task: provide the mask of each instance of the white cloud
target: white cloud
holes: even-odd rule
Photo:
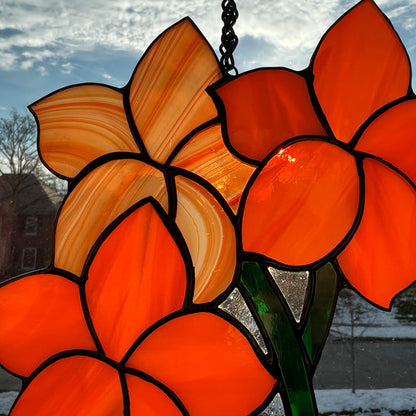
[[[42,77],[43,75],[43,77],[48,75],[48,73],[47,69],[43,66],[39,66],[38,65],[37,70],[40,74]]]
[[[47,58],[50,58],[54,56],[53,52],[47,49],[33,49],[29,50],[23,51],[21,55],[26,58],[31,59],[38,60],[36,61],[41,61]]]
[[[221,0],[6,0],[0,0],[0,89],[3,93],[0,97],[0,105],[20,108],[53,90],[72,83],[93,82],[107,82],[120,88],[126,84],[137,61],[143,52],[161,32],[185,16],[191,17],[211,44],[214,50],[218,51],[222,26]],[[236,0],[240,15],[235,28],[240,41],[235,52],[236,65],[240,72],[260,66],[285,66],[295,69],[302,69],[306,67],[318,42],[330,25],[359,0]],[[416,0],[375,0],[392,21],[407,49],[412,62],[416,62]]]
[[[31,60],[25,60],[27,61],[22,61],[20,64],[20,68],[23,70],[27,70],[33,67],[34,62]]]
[[[50,0],[6,0],[0,8],[0,29],[13,29],[17,33],[7,39],[7,43],[0,41],[0,51],[16,54],[15,60],[19,59],[18,52],[10,52],[15,48],[45,48],[55,54],[58,59],[70,56],[77,51],[93,51],[97,45],[117,50],[130,51],[144,50],[160,32],[177,20],[187,15],[193,18],[216,49],[219,42],[222,23],[220,19],[221,12],[220,1],[204,0],[143,0],[139,2],[132,0],[123,0],[116,2],[112,0],[73,0],[69,2]],[[239,0],[237,4],[240,14],[235,28],[239,37],[252,36],[261,39],[282,52],[288,52],[288,61],[304,62],[304,55],[315,47],[321,36],[335,19],[358,1],[356,0]],[[403,18],[407,28],[415,24],[416,5],[412,5],[412,0],[379,0],[380,5],[394,17]]]
[[[61,73],[65,74],[69,74],[73,71],[74,67],[71,63],[67,62],[61,65]]]
[[[30,58],[46,66],[61,61],[61,70],[69,74],[73,68],[66,66],[75,53],[95,51],[100,48],[135,53],[145,50],[157,35],[180,18],[190,15],[217,51],[220,40],[222,23],[220,1],[206,0],[121,0],[74,0],[70,2],[61,0],[4,0],[0,6],[0,54],[7,57],[6,61],[0,63],[2,69],[27,68],[29,63],[22,64],[22,60]],[[299,69],[307,65],[311,54],[322,35],[335,20],[359,0],[236,0],[240,15],[235,28],[237,34],[241,39],[254,38],[258,40],[257,47],[270,51],[266,53],[253,51],[250,58],[244,58],[243,66],[289,65]],[[404,31],[416,30],[416,4],[411,0],[379,0],[380,7],[396,22],[400,22]],[[411,48],[416,42],[416,34],[405,33],[410,37]]]
[[[0,69],[3,70],[8,71],[14,68],[16,63],[16,56],[13,54],[9,52],[0,50]]]

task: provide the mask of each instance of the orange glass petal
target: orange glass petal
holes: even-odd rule
[[[210,183],[221,193],[235,213],[237,212],[242,192],[255,168],[252,166],[239,160],[230,153],[224,144],[221,132],[221,128],[219,124],[208,127],[197,134],[185,145],[174,159],[172,165],[185,169],[194,173],[205,179]]]
[[[221,87],[216,91],[225,105],[227,129],[231,145],[241,154],[249,158],[260,161],[280,144],[290,138],[301,135],[326,135],[325,131],[319,122],[312,106],[305,79],[301,76],[288,70],[280,69],[262,69],[242,75]]]
[[[408,58],[399,38],[390,24],[372,0],[364,0],[342,17],[327,33],[319,45],[313,64],[314,86],[317,97],[336,138],[344,142],[349,142],[362,123],[376,110],[386,104],[407,94],[410,81],[410,66]]]
[[[123,159],[109,162],[95,169],[90,173],[78,184],[65,201],[58,219],[55,242],[55,266],[69,271],[80,276],[86,258],[92,246],[101,233],[108,225],[128,208],[144,198],[152,196],[159,201],[164,208],[168,209],[167,193],[163,174],[156,169],[140,161],[128,159]]]
[[[275,380],[261,365],[246,338],[234,327],[226,321],[211,313],[195,313],[172,320],[155,330],[136,350],[127,365],[145,372],[163,383],[177,395],[192,416],[207,416],[220,415],[235,416],[248,415],[263,402],[273,387]]]
[[[416,193],[406,180],[380,162],[370,159],[364,159],[365,181],[365,203],[363,217],[359,227],[352,240],[337,258],[342,270],[349,281],[361,294],[371,301],[385,308],[389,308],[392,298],[412,283],[416,278],[416,213]]]
[[[123,397],[118,372],[113,368],[102,362],[89,357],[77,356],[62,359],[54,363],[41,372],[29,385],[19,398],[11,413],[12,416],[42,415],[77,416],[123,416]]]
[[[319,260],[331,252],[344,238],[352,226],[357,214],[359,198],[359,179],[354,157],[337,146],[321,141],[302,141],[289,146],[281,150],[266,164],[249,191],[244,212],[242,227],[243,250],[259,253],[288,265],[306,265]]]
[[[207,190],[195,182],[181,176],[176,177],[177,196],[178,200],[176,222],[186,242],[192,258],[195,269],[195,280],[194,303],[208,302],[214,299],[226,289],[232,281],[236,265],[236,241],[234,228],[229,218],[221,206]]]
[[[108,153],[120,151],[127,152],[140,152],[131,134],[124,110],[123,97],[121,93],[109,87],[102,85],[85,84],[60,90],[38,101],[30,107],[37,117],[39,124],[39,147],[41,155],[48,166],[61,175],[71,178],[77,175],[88,163],[97,158]]]
[[[182,413],[170,398],[159,388],[152,384],[137,377],[127,374],[126,377],[129,395],[130,407],[130,416],[182,416]]]
[[[29,376],[35,368],[51,356],[62,351],[74,349],[83,349],[96,350],[95,345],[91,337],[85,321],[81,305],[78,285],[60,276],[49,274],[40,274],[26,277],[7,284],[0,289],[0,331],[2,335],[0,339],[0,363],[14,373],[24,376]]]
[[[208,44],[189,19],[184,19],[163,33],[150,48],[140,62],[133,76],[130,91],[130,101],[132,113],[138,129],[149,155],[156,161],[164,162],[181,139],[201,124],[213,118],[217,115],[215,107],[204,89],[222,76],[215,55]]]
[[[400,103],[388,110],[373,121],[363,133],[356,147],[356,150],[369,153],[382,158],[397,167],[411,179],[416,184],[416,130],[415,126],[416,118],[416,100],[411,100]]]
[[[86,289],[87,304],[95,330],[107,356],[117,361],[121,360],[128,349],[142,332],[158,320],[182,307],[186,289],[186,270],[180,251],[154,208],[148,203],[134,211],[117,226],[101,245],[90,267]]]

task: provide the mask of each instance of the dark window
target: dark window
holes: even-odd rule
[[[4,267],[4,266],[6,259],[6,240],[0,240],[0,267]]]
[[[25,235],[37,235],[38,227],[38,218],[35,216],[27,216],[25,222],[25,227],[24,231]]]
[[[37,248],[24,248],[22,252],[22,259],[21,268],[25,270],[29,270],[37,268],[36,267]]]

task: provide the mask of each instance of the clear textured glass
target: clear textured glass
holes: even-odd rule
[[[267,354],[267,348],[258,326],[257,325],[243,297],[238,289],[234,289],[228,297],[219,307],[219,308],[228,313],[235,318],[241,322],[249,331],[253,336],[264,353]]]
[[[259,416],[285,416],[285,413],[284,408],[280,394],[278,392],[269,405]]]
[[[280,270],[269,266],[268,270],[279,288],[285,299],[297,323],[299,323],[301,319],[307,290],[309,282],[309,271],[293,272]]]

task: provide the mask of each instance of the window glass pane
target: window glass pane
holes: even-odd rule
[[[38,227],[38,218],[35,216],[27,216],[25,220],[25,224],[24,233],[26,235],[37,235]]]
[[[24,270],[28,270],[35,269],[36,267],[36,261],[37,249],[35,248],[24,248],[22,252],[22,259],[21,268]]]
[[[3,268],[5,264],[6,258],[6,240],[2,240],[4,239],[0,240],[0,268]]]

